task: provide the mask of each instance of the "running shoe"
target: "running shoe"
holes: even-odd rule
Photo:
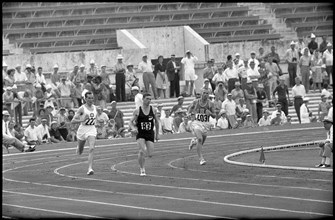
[[[206,163],[207,162],[203,159],[200,160],[200,165],[205,165]]]
[[[189,146],[189,150],[190,150],[197,144],[197,140],[194,138],[193,138],[190,143]]]
[[[140,176],[146,176],[145,169],[143,168],[142,170],[140,167]]]
[[[32,152],[36,150],[35,147],[35,145],[31,145],[32,146],[29,146],[27,150],[24,151],[26,152]]]
[[[87,175],[93,175],[94,174],[94,170],[93,169],[89,169],[87,173]]]
[[[322,164],[317,164],[319,165],[315,165],[315,167],[322,167],[324,165]]]
[[[325,165],[320,166],[323,168],[330,167],[332,165],[323,164]]]

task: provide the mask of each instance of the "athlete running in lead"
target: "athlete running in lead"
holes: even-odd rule
[[[85,144],[87,139],[89,145],[88,168],[87,176],[88,175],[93,175],[94,171],[92,167],[93,165],[93,160],[95,144],[97,132],[95,125],[97,114],[96,106],[94,105],[93,104],[94,98],[92,93],[88,91],[85,95],[85,98],[86,104],[80,106],[77,112],[71,122],[72,123],[81,123],[78,129],[77,134],[78,144],[77,149],[76,151],[77,155],[81,155],[84,149]]]
[[[209,91],[203,88],[201,98],[194,100],[188,111],[189,114],[194,113],[195,115],[195,120],[191,123],[190,127],[192,132],[195,136],[195,138],[191,140],[191,142],[189,146],[189,150],[191,150],[196,144],[197,148],[197,153],[199,157],[200,162],[200,166],[201,165],[207,164],[202,154],[202,151],[203,145],[207,137],[207,131],[210,130],[211,125],[210,122],[210,117],[215,118],[215,114],[214,107],[213,103],[208,99],[209,95]]]
[[[143,95],[143,105],[136,109],[133,114],[132,118],[130,121],[130,127],[132,130],[132,132],[136,134],[136,138],[139,149],[138,160],[140,167],[140,176],[146,176],[145,169],[144,164],[145,166],[145,155],[151,157],[154,149],[154,140],[159,140],[158,133],[159,123],[156,112],[156,109],[150,105],[151,99],[151,95],[148,93]],[[156,132],[153,130],[155,126]]]

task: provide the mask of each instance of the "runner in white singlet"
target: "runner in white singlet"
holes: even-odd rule
[[[76,152],[79,155],[81,155],[84,149],[85,144],[87,139],[89,146],[89,152],[88,161],[89,165],[87,174],[90,175],[94,174],[94,171],[92,167],[93,165],[93,158],[94,154],[95,142],[97,134],[97,130],[95,126],[97,114],[96,106],[94,105],[93,104],[94,98],[92,93],[88,91],[85,95],[85,98],[86,104],[80,106],[77,112],[71,122],[72,123],[80,123],[77,133],[78,144]]]

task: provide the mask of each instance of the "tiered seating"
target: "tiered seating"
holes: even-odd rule
[[[258,16],[248,16],[248,6],[239,6],[235,3],[184,3],[178,2],[158,3],[47,3],[10,3],[8,2],[3,4],[3,35],[12,42],[17,42],[19,47],[29,47],[34,52],[51,52],[63,51],[64,47],[71,51],[80,50],[79,44],[83,46],[83,50],[87,50],[95,45],[99,48],[103,45],[106,49],[117,48],[116,35],[116,29],[189,25],[196,28],[200,35],[212,42],[219,42],[249,40],[258,40],[272,38],[279,38],[279,35],[270,35],[271,26],[262,24]]]
[[[268,5],[275,14],[277,18],[282,18],[288,26],[293,28],[297,32],[298,36],[303,37],[309,36],[312,32],[318,36],[327,35],[333,35],[333,3],[279,3],[275,4],[273,3]]]

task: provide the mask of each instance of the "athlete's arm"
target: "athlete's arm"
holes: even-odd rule
[[[192,113],[194,111],[195,105],[197,100],[194,100],[191,105],[188,109],[188,114]]]
[[[216,115],[214,109],[214,105],[211,101],[209,104],[209,109],[206,110],[206,114],[212,117],[212,118],[216,118]]]
[[[71,121],[71,123],[79,123],[83,122],[88,119],[89,116],[87,114],[83,120],[80,119],[83,114],[84,114],[84,110],[83,107],[80,107]]]
[[[155,126],[155,137],[158,142],[159,139],[159,120],[156,113],[157,113],[157,109],[155,107],[154,110],[155,124],[154,122]]]
[[[133,115],[129,123],[129,127],[131,128],[132,132],[133,132],[137,133],[138,131],[136,124],[137,119],[139,114],[139,110],[138,108],[134,110]]]

